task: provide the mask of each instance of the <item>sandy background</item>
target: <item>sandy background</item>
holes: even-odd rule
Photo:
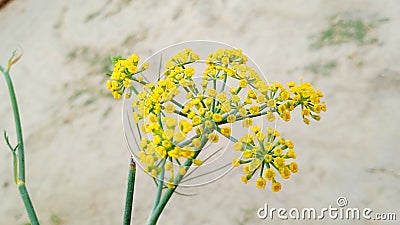
[[[257,218],[255,210],[267,203],[272,207],[314,207],[318,209],[335,204],[337,197],[346,196],[350,207],[371,208],[376,212],[395,212],[400,220],[400,168],[398,152],[400,141],[400,65],[400,1],[315,0],[301,1],[154,1],[113,1],[109,0],[67,1],[28,0],[11,2],[0,10],[0,63],[4,65],[14,49],[21,47],[24,52],[23,58],[13,67],[12,72],[21,111],[26,145],[27,171],[27,184],[42,224],[121,224],[129,155],[123,139],[121,116],[122,103],[112,100],[104,88],[104,71],[111,65],[107,60],[114,55],[127,55],[134,52],[145,58],[160,49],[175,43],[195,39],[209,39],[224,42],[241,48],[256,61],[269,80],[284,82],[300,78],[311,81],[324,92],[329,111],[322,115],[322,121],[304,127],[298,119],[289,124],[278,124],[284,136],[293,138],[298,152],[299,173],[283,183],[283,190],[276,194],[267,189],[259,190],[252,184],[244,185],[240,180],[241,170],[234,171],[214,184],[188,191],[199,193],[193,197],[174,196],[160,220],[160,224],[394,224],[398,222],[358,221],[335,221],[328,219],[321,221],[262,221]],[[389,18],[369,31],[379,42],[368,44],[352,42],[311,50],[310,45],[315,41],[312,37],[328,27],[332,16],[343,13],[368,21],[378,18]],[[4,142],[0,140],[0,225],[23,224],[28,221],[23,205],[12,179],[12,158]],[[153,201],[154,186],[149,178],[140,170],[135,195],[134,224],[144,224]],[[15,142],[10,102],[4,80],[0,84],[0,130],[7,129]],[[335,66],[323,66],[333,61]]]

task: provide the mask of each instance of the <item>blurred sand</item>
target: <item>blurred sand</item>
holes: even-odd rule
[[[299,173],[283,183],[283,190],[276,194],[268,190],[257,190],[253,184],[244,185],[240,180],[241,170],[234,171],[217,182],[195,190],[198,194],[194,197],[173,196],[159,224],[361,224],[382,224],[377,221],[336,221],[332,220],[308,221],[258,220],[256,210],[267,202],[271,208],[314,207],[318,209],[334,205],[339,196],[347,197],[350,207],[371,208],[378,212],[396,212],[400,218],[400,168],[398,150],[400,135],[400,100],[400,29],[400,2],[395,0],[375,1],[348,0],[326,1],[320,0],[304,1],[221,1],[110,1],[57,1],[29,0],[13,1],[0,11],[0,64],[5,65],[12,51],[20,46],[24,52],[22,59],[13,67],[12,72],[21,111],[26,147],[28,186],[42,224],[51,224],[51,215],[57,215],[64,224],[121,224],[129,155],[124,142],[121,121],[122,103],[112,100],[104,88],[104,69],[110,65],[107,60],[114,55],[127,55],[134,52],[146,58],[158,50],[174,43],[195,39],[208,39],[224,42],[241,48],[254,59],[271,81],[310,80],[325,93],[325,99],[328,103],[328,112],[322,115],[322,121],[305,127],[296,119],[290,124],[278,124],[284,136],[292,138],[298,151]],[[379,40],[379,44],[363,45],[349,43],[312,50],[310,36],[326,28],[331,16],[345,12],[365,18],[376,17],[390,19],[374,30]],[[21,224],[28,221],[23,205],[12,179],[12,158],[4,142],[0,140],[0,225]],[[145,224],[153,200],[154,186],[151,180],[140,170],[136,187],[134,224]],[[11,109],[5,82],[0,80],[0,128],[7,130],[15,142]],[[337,65],[329,75],[315,75],[304,67],[316,62],[327,62],[336,59]]]

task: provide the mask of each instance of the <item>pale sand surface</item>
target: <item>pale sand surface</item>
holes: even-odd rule
[[[400,168],[398,152],[400,141],[400,65],[400,1],[348,0],[326,1],[319,0],[299,1],[121,1],[56,1],[30,0],[12,2],[0,11],[0,64],[5,65],[11,52],[20,46],[24,52],[22,59],[13,67],[12,71],[21,110],[26,146],[28,188],[43,224],[51,224],[50,215],[57,215],[64,224],[121,224],[129,155],[124,142],[121,120],[122,103],[112,100],[105,89],[103,71],[109,57],[118,54],[125,56],[134,52],[145,58],[160,49],[175,43],[195,39],[207,39],[221,41],[241,48],[256,61],[269,80],[284,82],[300,78],[311,81],[325,93],[328,109],[320,122],[305,126],[297,118],[289,124],[278,124],[284,136],[292,138],[298,151],[299,173],[283,183],[283,191],[274,194],[269,189],[258,190],[253,183],[246,185],[240,181],[241,170],[234,171],[218,182],[193,190],[199,194],[193,197],[174,196],[160,220],[160,224],[394,224],[397,222],[359,221],[336,221],[328,219],[320,221],[257,220],[256,210],[267,202],[270,207],[300,208],[313,207],[318,209],[334,205],[339,196],[347,196],[349,207],[370,208],[377,212],[395,212],[400,220]],[[345,12],[364,18],[390,18],[373,31],[379,39],[379,44],[361,45],[350,43],[313,50],[309,47],[312,42],[311,36],[326,28],[331,16]],[[12,158],[4,142],[0,140],[0,225],[22,224],[28,220],[12,178]],[[144,224],[152,204],[155,189],[152,181],[142,171],[138,171],[133,224]],[[11,108],[5,82],[0,80],[0,130],[7,129],[14,142]],[[334,59],[338,65],[327,75],[317,75],[303,68],[315,62],[327,62]]]

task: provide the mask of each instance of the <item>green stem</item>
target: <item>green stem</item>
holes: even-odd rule
[[[10,143],[9,138],[6,131],[4,131],[4,138],[9,148],[12,153],[13,159],[13,169],[14,181],[16,185],[18,182],[18,157],[16,153],[16,151],[18,147],[18,144],[16,147],[12,147],[12,145]]]
[[[13,160],[13,166],[14,180],[17,185],[18,182],[18,157],[16,153],[15,152],[15,151],[12,152]]]
[[[175,191],[178,186],[179,185],[175,185],[174,188],[168,188],[165,193],[163,197],[152,212],[152,214],[149,219],[148,224],[149,225],[154,225],[157,223],[158,219],[162,212],[172,195]],[[179,184],[183,177],[183,175],[177,175],[177,176],[174,182],[175,184]],[[192,163],[191,160],[187,160],[185,164],[185,166],[189,167]]]
[[[230,140],[235,143],[238,141],[237,139],[230,135],[228,136],[223,135],[221,132],[221,128],[219,127],[217,127],[216,130],[224,137]]]
[[[226,73],[225,75],[222,86],[220,93],[222,93],[223,92],[225,88],[228,75]]]
[[[191,85],[189,88],[197,95],[200,93],[197,88],[196,85]],[[188,79],[194,82],[192,78],[190,78]]]
[[[211,111],[214,113],[215,113],[216,99],[214,96],[212,103],[212,107]],[[216,90],[216,81],[214,78],[213,83],[213,89]]]
[[[159,179],[158,177],[157,186],[157,192],[153,207],[152,212],[154,211],[159,203],[162,194],[162,190],[164,185],[165,167],[166,159],[164,159],[161,164],[162,171],[161,171]]]
[[[174,183],[175,184],[173,188],[168,188],[165,192],[163,197],[160,201],[155,209],[153,210],[148,222],[148,225],[155,225],[157,222],[161,214],[172,195],[175,191],[177,188],[179,183],[181,182],[185,175],[178,174],[175,178]],[[191,166],[193,162],[192,160],[186,160],[183,166],[187,168]],[[200,148],[201,150],[207,141],[207,138],[203,136],[202,140],[202,144]],[[199,156],[200,151],[197,151],[193,157],[193,159],[197,158],[198,154]]]
[[[25,181],[25,164],[24,151],[24,147],[22,131],[20,117],[17,101],[12,81],[8,71],[4,71],[2,70],[3,74],[4,74],[9,91],[12,107],[13,112],[17,138],[18,144],[18,178],[23,181]]]
[[[21,198],[22,198],[29,217],[30,219],[31,225],[39,225],[39,222],[36,214],[32,203],[28,192],[25,184],[23,181],[19,181],[17,185],[20,193]]]
[[[161,77],[162,63],[163,56],[164,55],[160,54],[160,58],[159,62],[160,60],[158,72],[158,76],[157,83],[159,81]]]
[[[25,166],[24,147],[20,116],[17,101],[15,92],[11,78],[9,72],[11,65],[15,63],[20,57],[14,58],[15,52],[9,61],[7,70],[0,66],[0,70],[4,75],[8,88],[12,107],[15,124],[18,144],[17,145],[17,154],[18,160],[15,159],[15,153],[16,149],[13,150],[13,155],[14,173],[18,172],[18,178],[14,175],[17,182],[17,186],[19,190],[21,197],[23,201],[29,218],[32,225],[39,225],[39,222],[25,184]],[[18,164],[18,167],[15,165]]]
[[[131,159],[129,171],[127,188],[126,193],[126,198],[123,223],[125,225],[130,225],[132,213],[133,203],[134,190],[135,182],[136,169],[136,165],[132,157]]]
[[[178,102],[173,99],[169,100],[176,105],[181,108],[183,108],[183,106]]]
[[[263,111],[265,112],[261,112],[255,115],[246,115],[245,117],[239,116],[237,116],[235,122],[241,121],[245,119],[246,118],[251,118],[258,117],[264,115],[265,115],[269,112],[267,111]],[[228,114],[225,119],[224,117],[222,121],[217,124],[219,125],[223,125],[228,123],[226,119],[229,114]]]

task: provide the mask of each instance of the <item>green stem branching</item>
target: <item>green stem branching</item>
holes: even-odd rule
[[[17,139],[18,143],[16,147],[12,147],[5,130],[4,136],[8,146],[12,152],[13,156],[14,174],[14,179],[18,188],[21,197],[32,225],[39,225],[39,221],[30,198],[25,182],[25,162],[24,145],[23,138],[22,129],[19,111],[17,100],[12,80],[9,73],[11,66],[15,63],[20,59],[21,55],[16,57],[16,52],[14,51],[11,57],[8,62],[8,66],[6,70],[0,65],[0,70],[4,75],[8,88],[12,107],[15,125]]]

